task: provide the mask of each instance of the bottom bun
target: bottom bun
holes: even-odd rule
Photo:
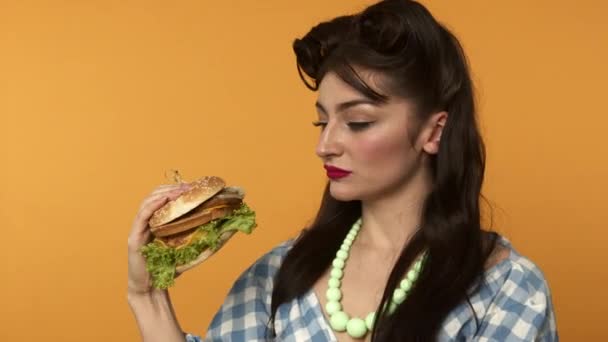
[[[217,247],[215,250],[209,248],[203,251],[197,258],[186,264],[182,265],[176,267],[176,274],[180,274],[200,264],[206,260],[211,256],[221,249],[226,243],[237,231],[236,230],[232,230],[224,233],[219,237]]]

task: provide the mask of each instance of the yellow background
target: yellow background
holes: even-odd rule
[[[247,201],[258,213],[259,227],[254,235],[237,237],[220,254],[178,280],[171,294],[183,329],[202,334],[236,276],[260,255],[307,224],[314,214],[326,178],[313,150],[318,131],[310,125],[316,115],[313,105],[315,94],[305,89],[298,79],[290,43],[319,21],[363,8],[369,1],[73,1],[1,1],[0,6],[0,222],[3,240],[0,252],[0,341],[132,341],[140,338],[126,301],[126,242],[130,225],[141,200],[164,179],[164,170],[178,167],[189,180],[202,175],[217,175],[248,190]],[[608,211],[605,202],[608,172],[606,92],[608,49],[608,25],[603,17],[608,9],[606,1],[541,1],[429,0],[424,3],[460,37],[469,55],[479,93],[480,113],[489,156],[485,192],[497,207],[494,227],[512,240],[518,249],[542,266],[553,291],[560,333],[563,341],[598,341],[607,336],[604,323],[608,277],[605,268]]]

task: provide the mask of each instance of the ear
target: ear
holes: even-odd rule
[[[423,145],[423,150],[429,154],[437,154],[439,150],[440,141],[443,129],[447,120],[448,114],[445,110],[434,114],[429,118],[428,125],[428,129],[430,133],[426,138],[426,140]]]

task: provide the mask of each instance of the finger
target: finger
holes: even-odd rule
[[[170,187],[172,188],[167,188],[163,190],[159,190],[151,194],[143,200],[141,205],[140,206],[139,210],[140,210],[151,202],[162,196],[169,196],[173,199],[176,197],[175,194],[181,194],[187,190],[187,188],[177,187],[178,188]]]
[[[141,215],[145,208],[150,206],[151,204],[159,199],[164,198],[168,198],[169,201],[175,200],[178,197],[186,190],[180,189],[175,189],[170,191],[169,191],[150,196],[144,200],[140,207],[139,212],[140,216]],[[154,211],[158,209],[157,207]],[[167,203],[165,201],[165,203],[163,205]]]
[[[182,189],[176,189],[164,193],[151,196],[145,200],[140,209],[135,219],[133,226],[133,232],[136,234],[140,234],[146,231],[148,227],[148,221],[154,212],[159,209],[169,201],[174,200],[182,194],[186,190]]]
[[[189,188],[189,185],[185,184],[173,184],[169,185],[162,185],[156,188],[152,191],[150,195],[152,195],[162,193],[167,191],[171,191],[176,189],[180,189]]]

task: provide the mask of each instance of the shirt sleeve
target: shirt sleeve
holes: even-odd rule
[[[224,302],[211,321],[205,338],[186,333],[186,342],[219,341],[265,341],[269,330],[270,307],[274,276],[278,269],[287,250],[287,241],[263,256],[240,275],[230,290]]]
[[[533,341],[550,342],[559,341],[550,290],[540,269],[528,259],[522,257],[518,260],[513,262],[509,272],[481,321],[474,341],[503,341],[508,342]]]

